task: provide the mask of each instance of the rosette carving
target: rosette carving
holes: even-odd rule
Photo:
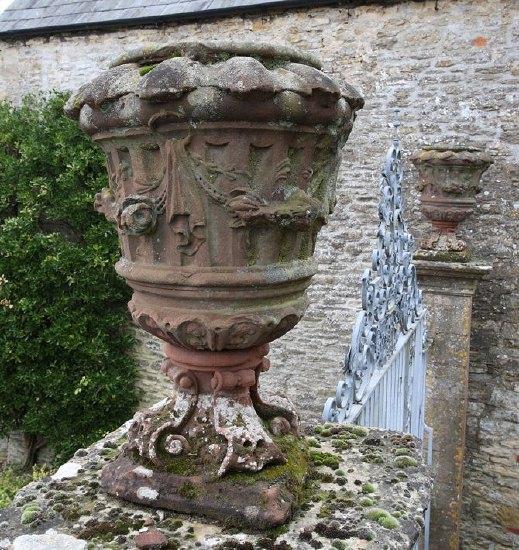
[[[125,198],[119,210],[118,217],[118,225],[121,230],[130,235],[142,235],[152,233],[156,226],[157,220],[157,207],[154,199],[138,195]]]

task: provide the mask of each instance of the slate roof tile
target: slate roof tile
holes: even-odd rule
[[[142,19],[159,20],[179,16],[203,14],[208,11],[219,10],[232,10],[266,4],[280,4],[293,3],[293,0],[14,0],[0,15],[0,35],[39,34],[84,27],[101,26],[106,23],[116,27],[118,21],[133,21],[137,23]]]

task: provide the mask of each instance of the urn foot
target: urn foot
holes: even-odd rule
[[[288,400],[277,396],[270,404],[263,401],[258,392],[259,373],[270,368],[265,356],[269,346],[226,352],[201,352],[167,345],[165,349],[167,358],[162,367],[175,386],[175,395],[136,415],[130,428],[128,442],[115,462],[108,465],[103,471],[102,484],[107,492],[127,500],[188,513],[200,513],[217,519],[260,526],[279,525],[290,517],[296,500],[297,486],[290,474],[292,455],[302,452],[297,427],[297,416]],[[298,455],[297,464],[303,459]]]
[[[423,238],[420,244],[420,248],[415,254],[415,258],[442,261],[450,261],[467,262],[470,258],[466,243],[453,232],[432,231]]]

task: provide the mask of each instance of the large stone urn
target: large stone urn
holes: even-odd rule
[[[416,257],[421,258],[452,261],[468,261],[469,255],[466,242],[457,235],[458,225],[470,215],[476,206],[475,196],[481,191],[481,176],[492,163],[491,156],[478,148],[449,145],[432,145],[423,149],[412,155],[411,160],[417,168],[419,174],[418,189],[421,193],[421,209],[433,228],[422,239],[421,248]]]
[[[135,292],[129,305],[134,322],[166,342],[163,370],[175,386],[171,398],[137,415],[130,429],[129,440],[121,455],[104,469],[102,483],[106,491],[135,502],[187,512],[197,512],[228,521],[246,522],[257,527],[276,525],[288,520],[298,496],[286,466],[298,441],[297,416],[289,402],[279,397],[274,403],[263,403],[258,394],[258,375],[269,368],[267,344],[291,330],[301,318],[307,305],[306,289],[317,268],[312,258],[317,234],[334,206],[339,151],[351,131],[355,113],[364,103],[355,90],[347,85],[342,93],[337,84],[319,70],[319,62],[311,56],[289,47],[254,43],[214,42],[180,42],[166,46],[145,48],[116,59],[111,68],[72,96],[65,109],[106,153],[110,185],[96,197],[96,208],[117,225],[123,258],[115,266]]]

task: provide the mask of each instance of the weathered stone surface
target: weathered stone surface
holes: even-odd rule
[[[159,550],[166,547],[168,543],[167,539],[159,530],[155,529],[149,529],[145,531],[140,533],[134,538],[134,542],[137,548],[144,550]]]
[[[143,539],[153,538],[157,542],[165,537],[169,548],[185,550],[199,548],[217,549],[232,548],[302,550],[349,547],[374,550],[411,548],[423,529],[423,514],[428,502],[431,481],[427,470],[421,463],[420,443],[411,436],[374,429],[369,430],[356,426],[328,424],[317,427],[314,434],[306,437],[310,472],[299,494],[302,507],[286,527],[261,533],[253,530],[231,528],[192,516],[123,502],[104,493],[99,487],[101,469],[119,450],[126,440],[129,422],[91,447],[78,451],[72,461],[82,466],[78,476],[72,479],[54,480],[48,478],[28,485],[17,494],[12,506],[0,512],[0,538],[12,541],[23,535],[40,535],[51,527],[61,534],[72,536],[88,544],[89,550],[104,550],[113,546],[124,550],[144,547]],[[24,509],[37,506],[42,512],[28,525],[20,524],[20,517]],[[234,479],[246,492],[247,474],[236,474]],[[286,472],[300,472],[300,463],[294,462]],[[265,475],[276,475],[280,466],[265,469]],[[145,486],[147,472],[144,467],[140,473]]]
[[[81,469],[81,465],[75,462],[70,461],[62,465],[52,476],[52,480],[60,480],[72,478],[76,477]]]
[[[23,535],[16,538],[12,545],[12,550],[86,550],[87,546],[87,542],[78,539],[70,535],[59,533],[53,529],[49,529],[46,533],[39,535]]]
[[[274,436],[292,437],[298,446],[298,416],[289,402],[265,403],[258,394],[259,375],[269,369],[268,345],[297,325],[307,305],[306,290],[315,271],[313,256],[317,234],[334,208],[339,153],[351,131],[356,111],[364,105],[361,96],[349,85],[343,94],[334,80],[311,65],[293,62],[306,57],[290,47],[252,42],[244,44],[209,40],[201,42],[179,42],[131,55],[132,63],[116,64],[71,95],[64,109],[105,152],[110,185],[95,195],[95,208],[116,225],[122,255],[116,269],[134,291],[129,306],[132,317],[143,329],[165,341],[166,359],[161,368],[173,383],[174,397],[139,414],[130,428],[128,443],[116,461],[106,466],[101,477],[102,489],[122,499],[267,529],[286,522],[297,506],[297,483],[290,479],[261,480],[260,476],[251,477],[249,490],[237,488],[221,477],[231,472],[256,472],[291,461]],[[144,484],[138,471],[145,467],[152,472]],[[179,469],[187,460],[193,467]]]
[[[336,6],[264,11],[256,15],[245,14],[201,21],[167,23],[157,26],[88,33],[67,33],[2,42],[0,96],[18,101],[23,94],[53,89],[75,89],[99,74],[113,57],[137,45],[209,37],[242,39],[287,40],[292,46],[320,55],[324,70],[342,83],[345,79],[357,83],[367,102],[365,109],[359,113],[339,170],[337,207],[315,245],[319,271],[308,291],[311,305],[300,324],[271,348],[271,360],[277,366],[264,376],[262,390],[280,389],[305,413],[301,421],[307,425],[319,418],[330,389],[335,387],[344,352],[359,305],[358,292],[360,276],[369,263],[378,223],[377,211],[378,175],[390,135],[387,125],[393,121],[393,108],[399,107],[404,156],[420,149],[423,145],[451,140],[467,146],[467,140],[486,147],[495,162],[482,178],[483,192],[478,196],[475,213],[460,226],[460,236],[472,245],[473,256],[493,266],[492,275],[484,276],[475,295],[471,343],[462,540],[467,548],[510,549],[514,540],[504,509],[519,508],[517,445],[519,398],[511,389],[517,386],[519,373],[517,245],[519,165],[517,111],[517,4],[516,0],[429,0],[388,6],[375,5],[352,8]],[[141,387],[147,392],[146,405],[168,395],[168,381],[158,368],[163,358],[156,339],[146,339],[139,330]],[[426,228],[414,189],[418,176],[409,162],[406,178],[407,212],[411,227],[419,236]]]
[[[459,537],[463,484],[468,396],[470,333],[472,316],[472,303],[477,281],[490,271],[492,267],[471,263],[441,262],[436,260],[435,251],[421,250],[420,258],[432,257],[433,261],[423,259],[415,261],[420,284],[424,294],[424,300],[428,310],[428,356],[426,414],[426,423],[433,429],[433,471],[434,481],[431,506],[431,548],[441,550],[448,549],[457,550],[459,546]]]
[[[459,261],[467,261],[470,255],[467,245],[457,234],[457,226],[472,213],[476,205],[475,195],[481,191],[481,175],[492,163],[491,157],[483,151],[475,148],[452,145],[436,145],[427,147],[412,155],[411,160],[419,172],[419,179],[417,187],[421,193],[420,200],[422,212],[432,225],[432,230],[423,237],[416,257],[430,260]]]

